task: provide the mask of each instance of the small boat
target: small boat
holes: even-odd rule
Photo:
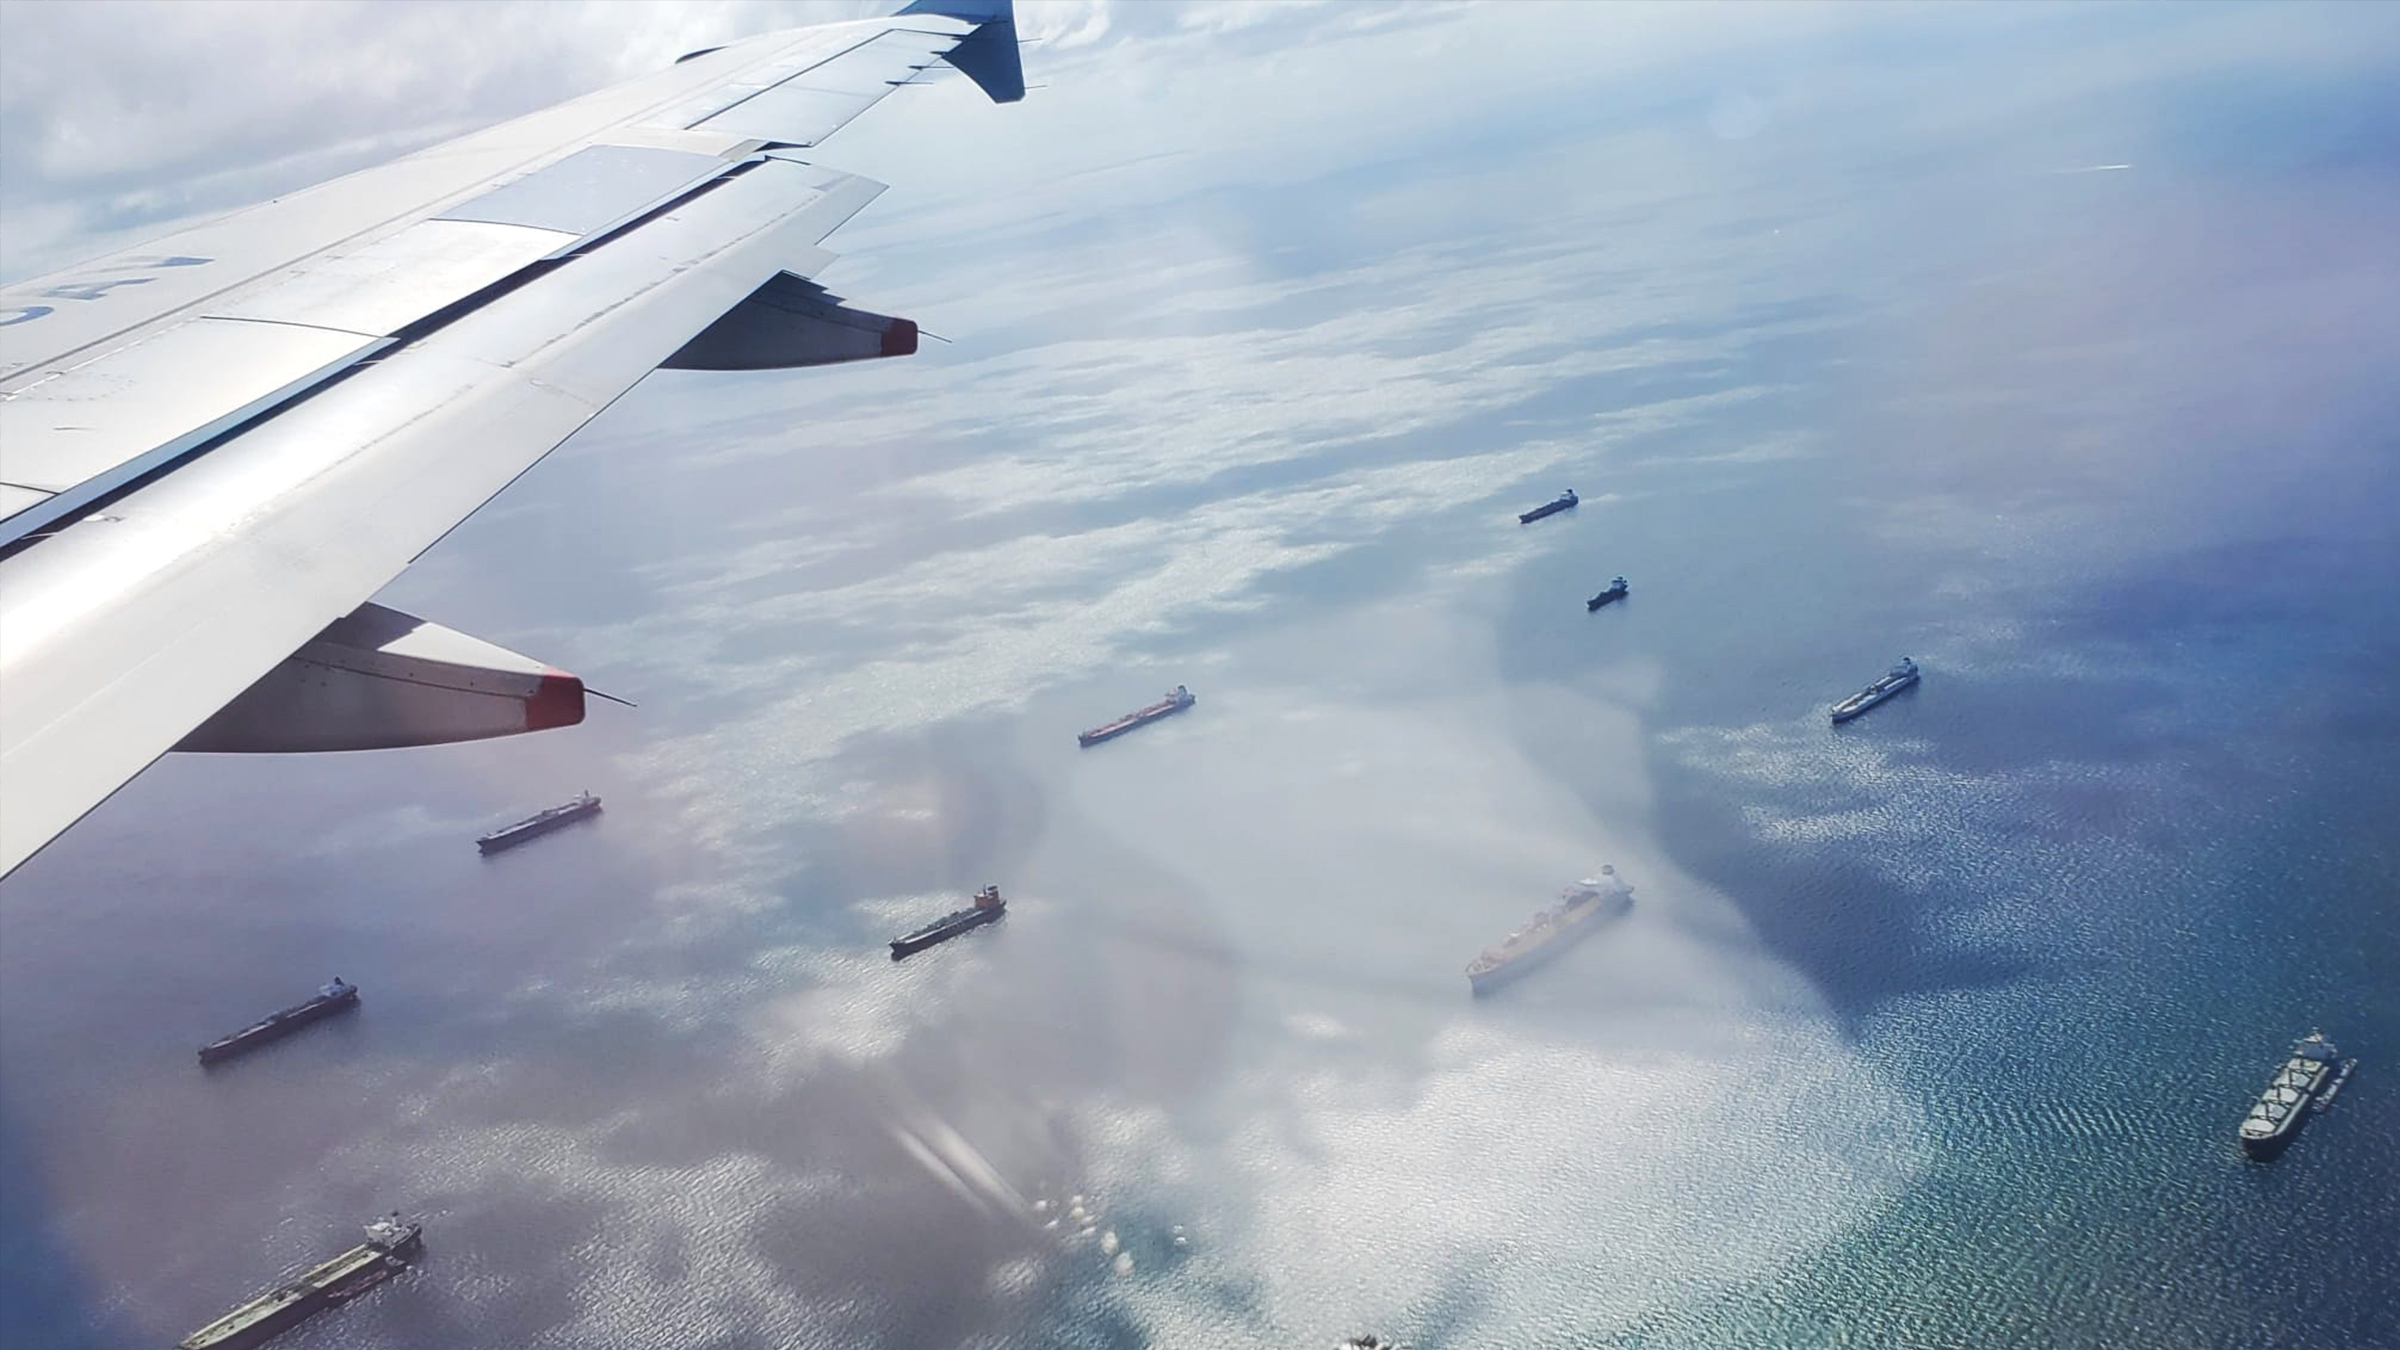
[[[478,849],[485,854],[492,854],[552,831],[572,822],[599,813],[602,800],[586,790],[572,801],[550,808],[477,839]]]
[[[2312,1109],[2319,1112],[2328,1109],[2357,1068],[2358,1061],[2355,1057],[2343,1061],[2340,1069],[2333,1079],[2313,1101]]]
[[[1864,713],[1918,682],[1920,677],[1919,669],[1911,659],[1905,656],[1884,675],[1857,693],[1834,705],[1831,711],[1831,720],[1836,723],[1846,722]]]
[[[1575,507],[1579,504],[1579,498],[1574,490],[1570,488],[1559,497],[1539,507],[1519,515],[1520,524],[1527,524]]]
[[[1604,590],[1587,601],[1587,612],[1596,611],[1604,606],[1629,594],[1629,586],[1625,577],[1619,575],[1612,582],[1608,589]]]

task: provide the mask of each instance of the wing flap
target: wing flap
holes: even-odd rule
[[[1008,0],[923,0],[905,17],[774,34],[729,45],[598,93],[0,292],[0,414],[26,418],[31,440],[0,431],[0,713],[0,874],[18,864],[399,573],[407,564],[655,367],[782,272],[807,278],[831,258],[818,244],[882,188],[773,153],[778,146],[811,145],[945,56],[1001,102],[1022,95]],[[846,312],[827,297],[800,308],[819,335],[777,356],[842,359],[870,332],[880,353],[906,324]],[[963,41],[979,34],[1005,37],[959,60]],[[10,480],[7,462],[65,493]]]
[[[170,439],[235,413],[328,366],[342,363],[372,343],[357,334],[304,327],[201,319],[0,401],[0,481],[56,493],[71,488]]]
[[[931,59],[976,30],[971,22],[930,14],[796,29],[741,41],[561,105],[52,274],[0,287],[0,393],[23,384],[31,370],[64,368],[140,339],[148,328],[182,318],[231,291],[329,250],[354,249],[554,166],[591,146],[654,147],[739,159],[757,148],[758,135],[697,127],[711,116],[805,72],[816,72],[826,88],[848,87],[848,76],[836,73],[845,52],[872,44],[885,31],[907,31]],[[797,128],[807,144],[817,144],[841,122]],[[890,70],[880,46],[870,59],[879,73]]]
[[[271,411],[389,345],[381,340],[577,242],[574,235],[513,225],[435,220],[418,224],[352,252],[321,257],[228,296],[202,316],[0,396],[0,481],[52,494],[0,520],[0,542],[22,538],[190,452],[229,428]]]
[[[626,234],[606,242],[113,503],[107,517],[83,519],[9,560],[0,619],[0,871],[14,866],[320,631],[397,575],[409,561],[690,339],[873,198],[877,184],[773,158]]]
[[[577,242],[576,234],[512,224],[436,219],[419,223],[358,250],[325,255],[240,292],[207,309],[208,317],[335,330],[367,337],[390,336],[440,310],[505,279]]]
[[[347,332],[230,320],[199,320],[178,325],[147,341],[17,395],[0,396],[0,480],[13,490],[0,498],[0,543],[20,540],[72,516],[113,491],[189,453],[207,440],[340,373],[390,344]]]

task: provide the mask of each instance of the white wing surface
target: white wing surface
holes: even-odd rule
[[[807,280],[831,259],[820,241],[880,193],[882,185],[811,164],[808,149],[939,59],[963,70],[999,102],[1023,97],[1008,0],[923,0],[896,16],[772,34],[694,55],[648,76],[0,293],[0,872],[15,866],[170,748],[246,751],[364,748],[512,734],[581,720],[582,684],[531,659],[366,602],[414,558],[657,366],[755,370],[913,352],[915,325],[851,309]]]

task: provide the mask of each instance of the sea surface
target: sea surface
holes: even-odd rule
[[[1053,51],[1047,91],[994,111],[957,81],[847,131],[825,158],[899,185],[838,237],[837,290],[951,337],[911,360],[768,376],[657,375],[413,568],[382,600],[545,658],[624,698],[568,732],[436,750],[294,758],[169,756],[0,886],[0,1341],[63,1348],[167,1344],[394,1207],[426,1221],[422,1266],[278,1347],[1292,1347],[1374,1331],[1416,1347],[2395,1347],[2400,1332],[2400,25],[2387,7],[1747,11],[1623,61],[1586,10],[1438,10],[1371,22],[1339,6]],[[1634,913],[1494,999],[1469,999],[1464,963],[1603,862],[1636,886]],[[2232,1130],[2292,1040],[2317,1025],[2363,1065],[2280,1161],[2245,1162]],[[192,1049],[340,974],[364,990],[361,1011],[209,1073]],[[992,881],[1011,899],[1003,922],[899,964],[883,945]],[[599,819],[486,860],[473,836],[589,787]],[[1088,752],[1073,736],[1181,682],[1194,710]],[[1841,728],[1824,709],[1907,653],[1923,684]],[[1522,528],[1514,516],[1572,485],[1581,508]],[[1589,615],[1581,601],[1620,572],[1631,598]]]

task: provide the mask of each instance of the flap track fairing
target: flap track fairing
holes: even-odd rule
[[[579,724],[584,718],[585,692],[582,680],[531,658],[384,606],[368,603],[322,631],[176,745],[177,750],[226,753],[283,753],[392,748],[492,738]]]
[[[728,371],[786,369],[913,354],[918,350],[919,330],[913,321],[852,309],[817,284],[790,272],[780,272],[662,363],[661,369]]]

